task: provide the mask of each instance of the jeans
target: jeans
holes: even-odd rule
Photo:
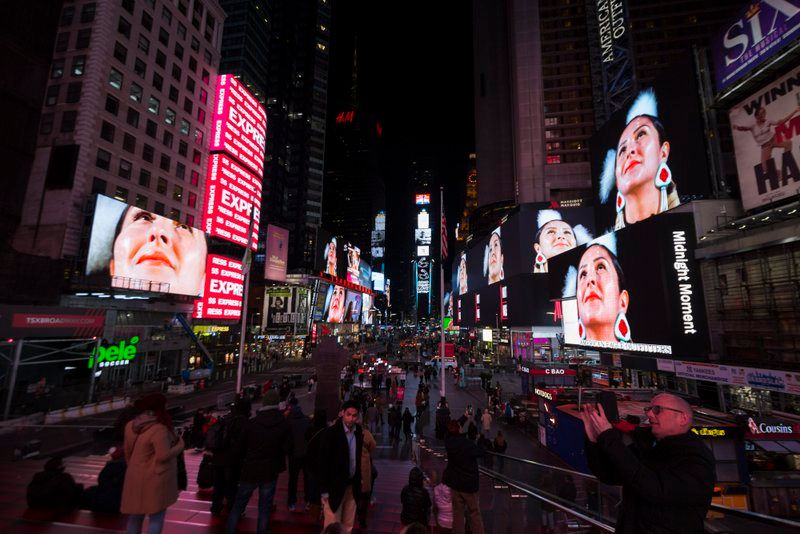
[[[241,481],[238,488],[235,501],[229,517],[226,530],[227,534],[233,534],[237,531],[238,524],[254,490],[259,489],[257,533],[264,534],[268,531],[271,508],[276,489],[277,480],[262,483]]]
[[[166,510],[165,510],[155,514],[149,514],[149,525],[147,531],[148,534],[160,534],[162,531],[164,523]],[[140,534],[142,528],[145,515],[143,514],[135,514],[129,516],[126,530],[127,534]]]
[[[305,457],[301,457],[297,458],[289,458],[289,470],[288,493],[288,505],[291,506],[297,504],[297,487],[299,474],[302,470],[303,475],[304,491],[304,501],[309,502],[308,480],[307,471],[305,467]]]
[[[220,513],[223,509],[225,505],[225,501],[227,501],[227,508],[230,510],[236,497],[238,481],[238,471],[232,467],[228,466],[213,466],[214,482],[212,496],[211,513]]]

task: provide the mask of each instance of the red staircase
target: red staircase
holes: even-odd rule
[[[61,513],[26,509],[25,489],[35,473],[42,469],[45,460],[26,460],[14,463],[0,463],[0,531],[35,533],[85,532],[90,533],[115,532],[125,529],[127,516],[99,514],[84,510]],[[164,532],[178,534],[223,532],[226,517],[213,517],[209,511],[211,495],[210,491],[199,490],[196,484],[196,477],[202,455],[188,450],[185,455],[189,481],[189,487],[179,495],[179,500],[167,510]],[[376,504],[368,512],[368,528],[353,531],[380,534],[398,533],[400,529],[400,491],[407,482],[408,473],[413,465],[409,461],[382,457],[380,448],[375,463],[379,475],[375,483]],[[292,534],[319,533],[323,527],[303,511],[289,512],[287,508],[288,473],[283,473],[279,478],[275,501],[276,509],[271,516],[271,533],[276,534]],[[103,456],[67,457],[64,461],[68,472],[85,487],[95,485],[97,476],[106,462]],[[255,492],[239,527],[239,532],[255,532],[257,519],[257,492]]]

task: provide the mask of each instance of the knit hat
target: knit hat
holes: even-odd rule
[[[274,389],[270,389],[264,396],[262,404],[262,409],[271,408],[277,408],[280,402],[278,391]]]

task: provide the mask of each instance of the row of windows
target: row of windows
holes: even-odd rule
[[[81,6],[80,15],[79,19],[80,23],[88,23],[94,20],[96,12],[96,2],[91,2]],[[71,25],[74,20],[76,12],[76,6],[66,6],[62,9],[60,21],[60,26],[64,26]]]
[[[91,193],[104,195],[111,194],[112,197],[122,202],[131,203],[135,206],[148,211],[149,198],[141,193],[135,193],[135,198],[128,188],[118,185],[114,188],[113,192],[108,191],[108,182],[100,177],[94,176],[93,180]],[[181,215],[181,211],[176,208],[171,208],[167,214],[164,203],[156,200],[153,204],[152,212],[158,215],[165,216],[176,221],[180,221]],[[190,226],[195,226],[195,216],[186,212],[185,217],[185,223]]]

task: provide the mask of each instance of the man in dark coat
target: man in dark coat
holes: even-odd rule
[[[483,534],[483,524],[478,500],[479,490],[479,480],[478,459],[484,456],[484,451],[465,435],[460,433],[460,426],[458,421],[451,420],[447,425],[447,437],[445,441],[445,446],[448,462],[443,474],[442,482],[450,488],[453,511],[453,534],[463,534],[465,530],[465,517],[469,522],[472,534]]]
[[[234,453],[242,462],[241,478],[232,510],[227,525],[227,532],[231,534],[235,533],[241,517],[254,490],[259,489],[257,533],[264,533],[268,531],[271,508],[276,488],[277,479],[280,473],[286,470],[286,456],[292,453],[292,435],[290,426],[278,408],[279,401],[278,392],[272,389],[264,397],[262,407],[253,419],[248,421],[241,438],[235,448]]]
[[[221,443],[207,443],[207,447],[212,455],[211,459],[213,472],[213,488],[211,509],[212,515],[220,515],[227,500],[228,512],[232,508],[237,490],[241,465],[241,457],[237,455],[237,448],[240,442],[250,416],[251,408],[251,402],[246,398],[241,398],[236,400],[235,404],[231,413],[218,421],[215,425],[220,425],[215,432],[221,432],[221,438]],[[213,435],[213,426],[209,431],[209,435]]]
[[[361,458],[363,443],[363,430],[357,422],[359,415],[359,404],[348,400],[343,404],[340,418],[321,434],[320,453],[324,456],[318,459],[317,475],[322,501],[325,527],[336,522],[342,523],[346,532],[351,532],[354,524],[356,509],[356,499],[361,489]]]
[[[654,397],[645,412],[651,422],[648,429],[636,428],[631,445],[626,445],[622,432],[611,425],[600,406],[585,405],[582,414],[586,436],[586,453],[590,469],[603,483],[623,486],[623,497],[616,528],[618,533],[672,533],[691,534],[704,532],[704,520],[712,498],[715,476],[715,462],[712,452],[692,431],[692,409],[686,400],[671,394],[663,393]]]
[[[437,439],[446,439],[446,427],[450,420],[450,410],[446,400],[443,396],[436,410],[435,429],[435,434]]]
[[[311,426],[311,421],[302,411],[297,398],[292,398],[289,403],[290,407],[287,419],[291,427],[293,440],[293,451],[289,459],[288,504],[288,509],[293,512],[296,508],[297,498],[297,488],[299,473],[303,472],[304,495],[307,505],[309,496],[308,477],[306,466],[306,462],[307,446],[305,437],[308,430]]]

